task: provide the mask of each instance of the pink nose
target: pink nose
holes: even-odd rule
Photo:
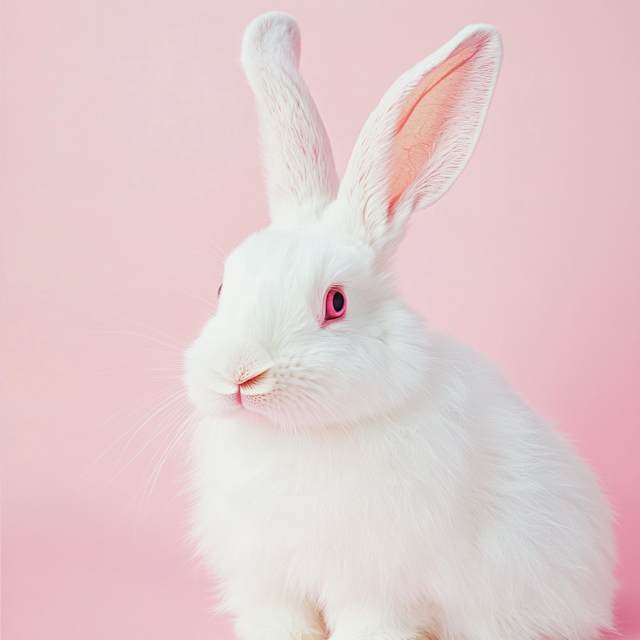
[[[238,384],[239,388],[241,389],[257,381],[263,376],[267,373],[268,369],[250,378],[243,381]]]

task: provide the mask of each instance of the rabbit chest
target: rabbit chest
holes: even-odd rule
[[[215,570],[225,576],[261,572],[271,577],[278,576],[308,593],[322,594],[324,590],[358,589],[370,590],[376,586],[384,590],[422,580],[428,574],[434,582],[447,574],[443,566],[458,553],[453,547],[454,531],[466,525],[459,519],[469,517],[469,512],[445,513],[443,505],[453,503],[443,494],[460,490],[460,477],[455,478],[455,461],[443,459],[437,448],[414,441],[420,430],[392,424],[364,425],[347,433],[284,434],[232,420],[212,425],[202,425],[195,448],[197,500],[194,512],[195,535],[205,556],[212,559]]]

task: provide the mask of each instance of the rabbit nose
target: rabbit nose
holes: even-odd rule
[[[265,376],[269,369],[265,369],[265,370],[257,374],[250,376],[243,380],[238,380],[238,387],[243,388],[250,386],[261,378]]]
[[[258,395],[266,393],[272,389],[273,385],[273,380],[270,374],[271,367],[268,367],[257,374],[252,372],[252,373],[243,378],[236,379],[238,386],[238,390],[244,395]]]
[[[267,352],[259,343],[245,339],[237,339],[220,344],[215,354],[217,366],[221,374],[233,388],[233,391],[227,393],[234,393],[241,390],[246,394],[252,393],[257,394],[269,386],[269,381],[273,382],[274,363]]]

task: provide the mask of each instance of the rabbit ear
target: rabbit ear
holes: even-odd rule
[[[299,226],[317,218],[329,202],[336,198],[337,182],[330,144],[319,114],[299,71],[300,40],[299,29],[292,17],[283,12],[271,12],[258,17],[245,30],[242,47],[242,64],[257,101],[264,149],[270,210],[273,223],[279,226]]]
[[[400,77],[387,92],[367,121],[357,142],[341,185],[336,204],[329,213],[328,220],[337,215],[343,220],[334,224],[347,224],[349,235],[385,254],[394,247],[411,212],[432,204],[446,192],[467,163],[477,143],[499,70],[502,48],[497,29],[487,25],[471,25],[462,31],[442,48]]]

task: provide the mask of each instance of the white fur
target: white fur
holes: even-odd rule
[[[440,197],[459,173],[475,148],[497,74],[501,48],[496,30],[485,26],[470,27],[395,83],[365,126],[336,199],[327,137],[297,70],[297,30],[290,16],[272,12],[250,25],[242,48],[245,67],[266,119],[273,226],[251,236],[228,257],[218,310],[187,354],[186,384],[200,417],[193,435],[193,539],[203,559],[220,579],[222,606],[234,614],[239,638],[252,640],[405,640],[432,635],[443,640],[528,640],[548,638],[587,640],[611,625],[613,547],[609,509],[590,472],[571,447],[526,405],[488,362],[473,351],[423,330],[421,320],[397,300],[385,264],[410,212]],[[457,108],[423,169],[389,214],[389,152],[400,102],[429,70],[446,58],[459,43],[479,32],[489,37]],[[344,289],[348,307],[343,320],[323,327],[325,291],[336,283]],[[242,391],[243,407],[232,404],[239,383],[252,380]],[[308,140],[318,144],[309,156]]]

